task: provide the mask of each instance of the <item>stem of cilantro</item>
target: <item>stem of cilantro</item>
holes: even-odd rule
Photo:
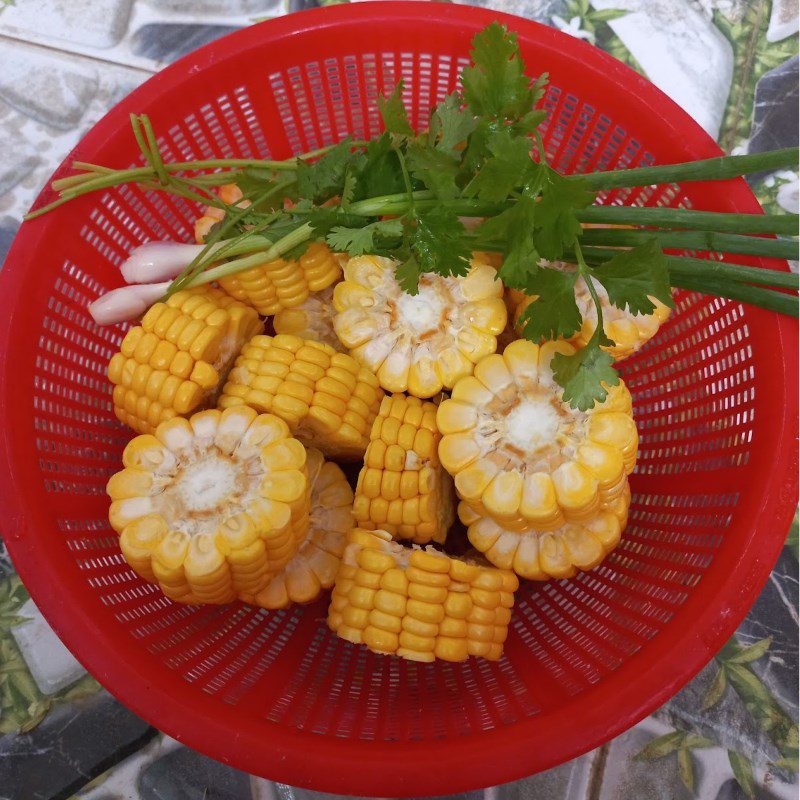
[[[692,181],[726,180],[748,174],[785,168],[797,169],[800,149],[793,147],[768,152],[735,156],[725,156],[683,163],[571,175],[567,179],[579,179],[588,183],[588,188],[594,190],[644,186],[655,184]]]
[[[274,221],[283,212],[274,212],[261,221],[257,227],[243,232],[238,236],[217,246],[220,241],[238,222],[250,212],[250,207],[244,208],[239,205],[229,207],[224,220],[214,228],[206,241],[206,246],[172,282],[166,293],[167,298],[186,286],[213,261],[230,256],[236,245],[252,238]],[[278,193],[295,180],[291,178],[275,184],[269,189],[250,198],[252,207],[256,207]],[[270,240],[264,239],[268,246]]]
[[[395,150],[399,162],[404,183],[406,190],[406,200],[408,205],[406,212],[413,212],[415,207],[415,199],[410,176],[405,160],[405,156],[398,146]]]
[[[597,316],[597,324],[594,333],[587,344],[587,348],[594,343],[598,346],[609,343],[606,339],[603,324],[603,317],[602,304],[591,276],[591,272],[585,260],[580,244],[576,240],[574,248],[578,272],[583,278],[595,305]]]
[[[533,133],[534,140],[535,140],[538,152],[539,158],[539,163],[547,165],[548,163],[546,152],[544,145],[543,139],[540,132],[537,128]]]
[[[117,170],[81,162],[73,162],[73,168],[86,170],[81,173],[56,180],[50,187],[60,195],[58,199],[26,215],[25,220],[34,219],[76,198],[92,192],[128,183],[145,183],[158,179],[155,169],[148,159],[148,166]],[[217,159],[195,160],[162,164],[165,174],[188,171],[198,171],[210,169],[223,169],[234,170],[223,174],[229,177],[239,168],[255,168],[277,171],[296,171],[298,162],[317,158],[329,152],[335,145],[330,145],[283,160],[247,159]],[[221,180],[214,175],[196,176],[191,180],[214,185]],[[368,143],[360,140],[351,142],[353,147],[361,147]],[[208,200],[208,205],[224,206]],[[173,186],[172,179],[168,185]],[[147,141],[140,142],[136,140],[141,145]]]

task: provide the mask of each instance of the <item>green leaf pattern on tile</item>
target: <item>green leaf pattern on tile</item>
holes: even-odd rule
[[[0,581],[0,735],[11,733],[26,733],[34,729],[52,709],[61,704],[71,702],[96,693],[101,687],[91,676],[86,675],[76,682],[57,693],[48,697],[42,695],[33,679],[12,635],[11,629],[26,619],[17,613],[21,607],[29,598],[28,592],[17,575],[13,574]]]
[[[741,13],[731,19],[719,9],[713,11],[713,23],[729,41],[734,51],[734,63],[732,85],[723,120],[719,142],[723,149],[729,151],[747,140],[752,122],[756,84],[764,74],[798,53],[798,38],[792,35],[779,42],[767,42],[766,35],[769,23],[771,3],[766,0],[755,0],[741,4]]]

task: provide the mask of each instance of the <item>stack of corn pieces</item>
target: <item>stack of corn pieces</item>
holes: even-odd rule
[[[340,637],[378,652],[418,661],[501,658],[519,578],[537,581],[568,577],[597,566],[620,540],[630,506],[629,476],[636,463],[638,441],[628,389],[621,383],[608,389],[605,400],[584,413],[565,403],[550,366],[553,356],[583,346],[597,323],[586,306],[583,330],[569,342],[518,340],[520,319],[536,310],[534,300],[506,291],[497,277],[497,258],[477,253],[464,277],[422,276],[418,295],[405,295],[394,277],[394,262],[375,256],[359,256],[344,263],[323,244],[315,244],[296,262],[269,263],[213,287],[181,291],[153,306],[127,335],[109,365],[116,415],[139,434],[124,448],[122,469],[109,480],[110,518],[129,566],[173,600],[188,603],[244,602],[270,609],[311,602],[333,587],[327,624]],[[659,305],[648,318],[609,312],[605,332],[616,341],[615,357],[631,353],[653,335],[666,314]],[[460,557],[452,554],[456,514],[465,527],[470,549]],[[336,461],[361,463],[354,490]],[[211,208],[196,228],[200,240],[221,217]],[[241,196],[225,188],[226,202],[237,203]],[[579,306],[588,290],[577,281]]]
[[[562,390],[554,380],[550,363],[555,353],[573,354],[573,346],[565,342],[549,342],[539,345],[520,339],[508,345],[502,355],[494,354],[477,363],[474,375],[460,380],[449,398],[440,404],[436,419],[442,438],[439,449],[441,463],[454,477],[459,499],[459,517],[467,527],[470,543],[496,566],[513,570],[522,577],[534,580],[571,577],[579,570],[592,570],[617,544],[626,521],[630,496],[628,477],[636,463],[638,437],[632,415],[630,394],[622,382],[609,389],[605,401],[582,413],[562,401]]]

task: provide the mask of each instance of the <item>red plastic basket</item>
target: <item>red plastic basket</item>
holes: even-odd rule
[[[642,439],[629,525],[617,550],[598,569],[573,579],[521,587],[503,660],[423,665],[375,655],[337,639],[324,625],[325,603],[270,613],[244,606],[186,607],[170,602],[126,567],[107,521],[106,483],[130,434],[114,420],[105,368],[124,331],[94,326],[84,308],[99,292],[120,284],[118,265],[131,248],[150,239],[188,239],[196,209],[179,200],[123,188],[85,198],[22,227],[0,277],[0,423],[2,430],[0,529],[23,579],[46,617],[76,656],[119,699],[157,727],[207,754],[250,772],[304,787],[354,794],[391,796],[455,792],[519,778],[578,755],[626,729],[673,694],[712,657],[745,614],[777,558],[797,499],[797,341],[794,321],[737,303],[682,292],[676,312],[651,344],[623,365]],[[382,3],[301,13],[242,30],[195,52],[142,85],[93,128],[68,158],[122,167],[138,162],[127,114],[148,112],[169,158],[284,157],[353,135],[361,139],[380,130],[374,99],[402,77],[412,122],[423,127],[430,107],[453,88],[475,32],[497,17],[517,32],[529,68],[551,73],[545,141],[552,164],[566,172],[681,161],[720,154],[712,140],[659,90],[600,50],[535,23],[474,8],[441,4]],[[758,204],[742,179],[720,184],[651,187],[613,192],[604,201],[758,213]]]

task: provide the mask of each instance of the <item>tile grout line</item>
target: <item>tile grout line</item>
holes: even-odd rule
[[[608,757],[610,742],[605,742],[598,750],[596,755],[591,764],[589,784],[586,795],[586,800],[599,800],[600,794],[602,787],[605,768]]]
[[[111,66],[142,73],[148,75],[153,75],[159,72],[159,68],[150,68],[128,64],[124,62],[85,53],[79,50],[56,46],[34,41],[2,31],[0,31],[0,41],[20,43],[46,52],[50,52],[79,59],[84,59]]]

